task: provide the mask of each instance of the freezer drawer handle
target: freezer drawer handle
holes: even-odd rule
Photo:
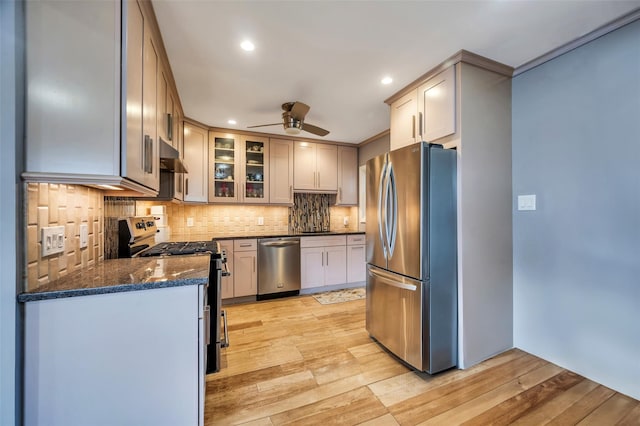
[[[398,282],[394,280],[388,278],[380,274],[375,273],[371,271],[368,272],[370,276],[375,278],[384,283],[394,287],[411,291],[416,291],[417,287],[416,285]]]
[[[223,319],[223,324],[224,324],[223,328],[224,332],[224,337],[222,341],[221,339],[221,347],[224,348],[228,347],[229,345],[228,327],[226,310],[221,310],[221,315]]]

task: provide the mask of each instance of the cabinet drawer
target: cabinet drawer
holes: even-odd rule
[[[300,245],[301,248],[310,247],[322,247],[337,246],[346,245],[346,236],[342,235],[332,236],[302,237]]]
[[[234,252],[243,251],[256,251],[257,249],[257,239],[241,239],[239,240],[234,240]]]
[[[365,243],[365,234],[360,234],[356,235],[350,235],[346,236],[347,238],[347,245],[364,245]]]

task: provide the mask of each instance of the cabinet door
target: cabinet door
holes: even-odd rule
[[[234,254],[234,297],[249,296],[253,296],[257,295],[257,251],[236,252]]]
[[[158,138],[170,144],[171,144],[168,137],[168,123],[167,108],[168,86],[166,74],[160,63],[158,69],[158,73],[157,104],[157,126]]]
[[[338,183],[338,163],[337,146],[333,145],[316,144],[316,163],[317,183],[316,187],[318,190],[329,191],[337,191]]]
[[[356,148],[344,147],[340,146],[338,149],[338,192],[336,198],[336,205],[358,205],[358,156]]]
[[[184,162],[183,122],[181,113],[176,107],[175,114],[175,127],[172,128],[174,147],[179,151],[181,160]],[[182,173],[175,173],[174,176],[175,180],[174,187],[174,198],[181,201],[184,200],[184,180],[186,175]]]
[[[157,125],[157,87],[158,65],[158,54],[151,33],[150,26],[146,20],[144,23],[143,72],[143,163],[144,177],[141,183],[158,191],[159,185],[159,157]]]
[[[233,240],[223,240],[219,242],[222,250],[226,251],[227,261],[226,265],[228,272],[232,273],[230,276],[222,277],[221,284],[221,293],[222,299],[226,299],[234,297],[234,272],[233,268],[234,264],[234,259]]]
[[[269,142],[270,160],[269,180],[270,200],[270,204],[293,204],[293,141],[277,139],[272,138]]]
[[[418,124],[417,117],[418,108],[417,103],[417,91],[414,90],[392,103],[390,109],[390,149],[392,150],[400,148],[416,142],[417,129],[416,128]]]
[[[125,104],[126,112],[126,152],[123,175],[137,182],[142,182],[145,178],[144,166],[143,107],[143,68],[144,58],[143,54],[144,38],[143,34],[144,24],[144,18],[137,1],[127,1],[127,29],[125,42],[127,66],[126,71],[126,100]]]
[[[324,248],[320,247],[314,247],[310,248],[301,248],[300,252],[301,256],[301,289],[319,287],[324,285]]]
[[[366,270],[365,249],[365,245],[356,245],[352,246],[347,246],[347,283],[362,282],[366,280]]]
[[[180,151],[178,144],[178,138],[176,137],[177,123],[177,109],[175,99],[173,92],[169,90],[167,94],[166,110],[167,118],[167,142],[171,144],[175,148]]]
[[[296,141],[294,144],[294,189],[301,190],[316,190],[316,145],[312,143]]]
[[[455,78],[455,65],[454,65],[435,76],[422,85],[418,89],[418,109],[422,114],[421,140],[430,142],[451,134],[455,133],[455,117],[456,113],[455,108],[455,93],[456,89]]]
[[[255,137],[243,137],[242,141],[243,153],[242,169],[239,172],[241,181],[242,193],[239,194],[243,202],[248,203],[269,203],[269,144],[267,138]]]
[[[325,247],[325,274],[324,285],[329,285],[342,284],[346,282],[346,246],[336,246],[332,247]]]
[[[184,123],[184,163],[189,173],[184,174],[184,201],[193,202],[207,202],[208,187],[207,183],[208,173],[208,134],[207,130],[191,124]]]
[[[215,202],[234,203],[241,200],[239,192],[242,190],[240,186],[243,181],[241,174],[242,149],[239,136],[231,134],[226,134],[210,132],[209,137],[209,162],[210,166],[209,175],[209,202]]]

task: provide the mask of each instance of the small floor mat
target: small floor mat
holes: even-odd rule
[[[337,290],[313,294],[312,295],[319,303],[324,305],[328,304],[332,304],[356,300],[363,299],[366,297],[366,292],[364,287],[360,287],[358,288],[354,288]]]

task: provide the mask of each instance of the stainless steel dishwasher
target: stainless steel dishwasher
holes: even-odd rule
[[[301,286],[300,249],[300,238],[271,238],[258,240],[258,273],[257,277],[258,281],[258,292],[257,299],[262,300],[299,294]]]

